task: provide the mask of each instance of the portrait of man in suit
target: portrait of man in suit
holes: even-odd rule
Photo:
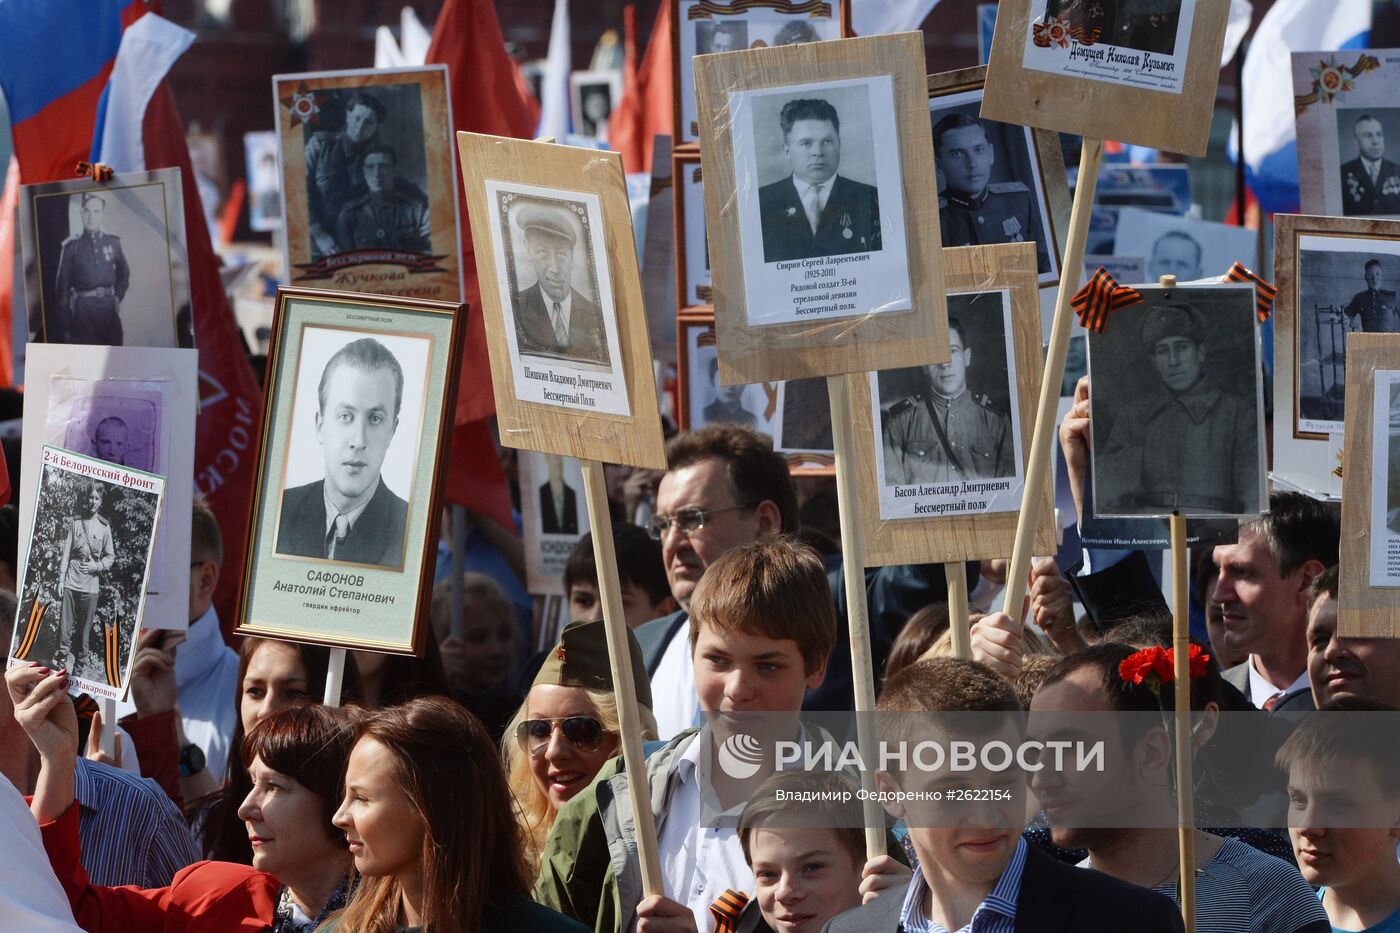
[[[762,186],[758,192],[765,262],[769,263],[834,255],[877,251],[882,249],[878,188],[841,175],[841,121],[836,108],[825,98],[792,99],[783,105],[779,117],[783,157],[791,173],[780,180]]]
[[[519,353],[612,368],[603,314],[594,297],[582,293],[574,284],[574,267],[585,230],[564,202],[545,203],[530,199],[517,210],[514,221],[523,233],[525,252],[514,256],[514,280],[518,288],[511,298]]]
[[[326,363],[318,383],[315,437],[322,449],[324,478],[283,491],[275,552],[283,555],[402,569],[408,503],[389,489],[380,473],[398,425],[405,377],[399,361],[383,343],[371,337],[361,337],[339,348]]]
[[[543,454],[547,466],[548,480],[539,486],[539,496],[542,534],[578,535],[577,492],[565,481],[563,458],[556,454]]]
[[[1356,157],[1342,164],[1340,169],[1343,210],[1345,216],[1362,216],[1400,214],[1400,166],[1385,157],[1386,145],[1384,126],[1375,114],[1363,113],[1353,122],[1352,133],[1355,144]]]

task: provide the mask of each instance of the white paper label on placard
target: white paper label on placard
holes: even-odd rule
[[[492,241],[514,387],[519,400],[578,410],[630,416],[611,272],[606,250],[601,204],[597,194],[486,180],[487,199],[491,209]]]
[[[948,295],[951,355],[949,363],[869,374],[881,519],[891,520],[1013,512],[1020,508],[1024,484],[1018,397],[1009,290]]]
[[[1382,370],[1374,373],[1372,459],[1370,586],[1375,587],[1400,587],[1400,371]]]
[[[1025,38],[1024,68],[1155,91],[1180,94],[1184,85],[1196,0],[1143,0],[1130,4],[1067,4],[1055,2],[1056,13],[1050,15],[1051,0],[1032,0],[1030,26]]]
[[[892,80],[887,74],[856,79],[729,93],[728,107],[731,123],[748,326],[786,324],[909,310],[911,304],[897,126]]]

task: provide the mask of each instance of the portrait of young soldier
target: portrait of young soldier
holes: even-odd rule
[[[315,438],[322,448],[324,478],[283,491],[276,547],[277,554],[402,568],[407,504],[386,485],[380,472],[398,425],[404,387],[404,373],[398,360],[379,340],[364,336],[341,347],[324,366],[318,386],[318,409],[315,416]]]
[[[991,182],[997,154],[987,123],[961,112],[955,112],[938,118],[932,129],[936,163],[945,184],[939,202],[943,246],[947,247],[1021,242],[1029,240],[1036,243],[1038,273],[1047,273],[1051,268],[1044,235],[1035,206],[1035,193],[1027,184],[1017,180]],[[1014,128],[1023,139],[1023,129]]]
[[[568,208],[559,204],[525,203],[516,213],[515,222],[524,233],[525,255],[515,255],[515,283],[534,280],[532,284],[519,289],[512,297],[517,346],[521,354],[538,355],[577,362],[611,366],[603,314],[593,298],[580,292],[574,284],[575,264],[578,258],[581,230]]]
[[[713,424],[723,422],[738,424],[751,428],[756,426],[756,415],[742,404],[746,385],[722,386],[719,381],[717,352],[708,363],[710,400],[703,409],[703,424]]]
[[[1400,166],[1386,158],[1385,130],[1381,119],[1374,113],[1362,113],[1352,122],[1351,135],[1354,146],[1348,145],[1344,137],[1339,141],[1345,153],[1353,148],[1356,156],[1340,166],[1343,212],[1345,216],[1358,216],[1400,214]],[[1344,111],[1338,111],[1339,131]]]
[[[951,349],[950,362],[920,367],[926,377],[927,389],[886,404],[883,396],[881,417],[885,481],[886,485],[908,485],[926,482],[952,482],[1015,476],[1014,441],[1010,416],[984,394],[971,391],[968,384],[969,371],[977,364],[968,337],[969,331],[961,319],[950,315],[948,320]]]
[[[874,186],[840,175],[842,154],[841,121],[837,109],[825,98],[793,99],[783,105],[778,120],[783,161],[790,174],[759,189],[759,201],[764,259],[766,263],[881,250],[878,190]]]
[[[1248,514],[1259,510],[1259,463],[1257,402],[1254,395],[1228,391],[1216,377],[1207,355],[1205,319],[1196,305],[1186,300],[1174,300],[1147,311],[1140,335],[1141,369],[1155,373],[1155,385],[1145,392],[1128,392],[1126,385],[1118,395],[1129,399],[1113,416],[1102,435],[1095,433],[1096,500],[1104,514],[1167,514],[1176,509],[1191,514]],[[1110,383],[1104,383],[1103,392],[1114,393]]]
[[[340,211],[337,223],[337,240],[342,250],[375,249],[391,249],[417,253],[430,253],[431,231],[431,216],[425,201],[407,196],[397,189],[397,153],[391,146],[377,145],[366,151],[360,163],[366,192],[349,201]]]
[[[1380,259],[1371,258],[1364,263],[1364,278],[1365,288],[1354,295],[1344,310],[1348,332],[1383,333],[1400,333],[1400,310],[1397,306],[1397,295],[1395,291],[1382,289],[1385,280]]]
[[[82,232],[63,241],[59,256],[54,294],[55,306],[45,317],[45,338],[46,342],[122,346],[123,340],[120,306],[130,287],[130,268],[119,237],[104,231],[107,199],[94,191],[81,194]]]

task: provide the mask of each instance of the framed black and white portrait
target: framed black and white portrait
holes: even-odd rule
[[[1103,332],[1089,334],[1089,372],[1093,387],[1090,403],[1094,513],[1106,516],[1165,516],[1176,512],[1188,517],[1257,516],[1266,505],[1262,371],[1254,288],[1251,284],[1176,288],[1140,287],[1144,300],[1114,313]]]
[[[31,341],[114,346],[194,347],[180,169],[120,174],[103,183],[87,178],[21,187],[19,218]]]
[[[243,633],[407,652],[415,645],[417,608],[430,590],[435,557],[440,473],[452,411],[458,305],[287,289],[279,291],[269,375],[240,620]]]
[[[679,297],[679,310],[683,312],[688,308],[701,308],[711,306],[714,297],[710,263],[710,251],[707,233],[701,160],[698,153],[678,153],[674,159],[674,186],[678,193],[675,203],[677,282]]]
[[[1118,0],[1114,2],[1085,3],[1081,0],[1031,0],[1032,29],[1026,34],[1023,67],[1177,94],[1182,92],[1197,0]]]
[[[555,454],[523,450],[518,452],[517,465],[521,490],[520,510],[525,542],[527,587],[531,594],[566,596],[563,579],[569,555],[580,538],[590,530],[584,491],[582,469],[576,459]]]
[[[456,302],[461,295],[456,186],[450,141],[450,110],[445,65],[423,67],[278,75],[273,80],[275,114],[278,127],[287,267],[292,284],[377,294],[414,296]]]
[[[249,226],[253,231],[264,232],[282,229],[280,178],[278,163],[279,140],[276,133],[271,131],[258,131],[243,134],[249,205]]]
[[[674,5],[671,10],[676,122],[673,137],[676,147],[697,142],[700,136],[694,79],[691,61],[695,55],[714,54],[758,47],[788,45],[835,39],[849,34],[850,0],[831,0],[815,3],[798,0],[771,0],[758,4],[737,0],[663,0]]]
[[[1155,284],[1163,275],[1175,275],[1180,283],[1226,274],[1237,260],[1250,269],[1258,269],[1257,235],[1255,231],[1227,224],[1193,219],[1127,206],[1120,211],[1113,249],[1114,256],[1145,257],[1147,281]]]
[[[584,410],[628,416],[630,410],[623,373],[613,285],[602,240],[602,211],[597,194],[487,181],[486,190],[493,213],[491,230],[496,270],[502,286],[512,374],[518,399]]]
[[[1010,291],[949,294],[950,360],[946,363],[869,374],[873,417],[881,440],[876,450],[876,470],[880,483],[880,515],[883,520],[952,514],[1018,511],[1024,482]]]
[[[577,71],[570,75],[571,97],[574,131],[582,135],[606,143],[609,138],[608,130],[611,116],[622,97],[622,74],[618,71]]]

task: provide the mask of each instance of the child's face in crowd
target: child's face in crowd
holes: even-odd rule
[[[253,868],[270,874],[279,875],[345,855],[344,842],[332,840],[324,827],[324,800],[293,778],[267,767],[256,757],[248,770],[254,786],[239,808],[237,816],[245,822],[252,847]]]
[[[647,593],[630,582],[620,584],[625,623],[629,628],[634,629],[646,622],[665,614],[663,607],[666,601],[660,604],[653,604]],[[570,585],[570,620],[593,620],[602,618],[601,600],[596,585],[590,581],[577,581]]]
[[[693,657],[696,685],[702,711],[744,713],[798,711],[806,690],[820,686],[825,676],[825,663],[809,675],[796,642],[791,639],[774,639],[733,629],[721,629],[692,619],[691,624],[699,626]]]
[[[580,748],[572,743],[557,726],[540,754],[529,757],[532,776],[556,810],[590,783],[604,764],[619,751],[617,735],[605,733],[597,749]],[[527,698],[527,720],[562,720],[574,717],[586,717],[597,719],[597,711],[582,688],[550,684],[538,684],[532,687]]]
[[[769,929],[794,933],[818,933],[832,917],[861,904],[859,889],[863,864],[844,846],[836,831],[819,827],[755,828],[750,835],[749,850],[760,910]]]
[[[332,822],[346,833],[350,853],[359,872],[368,876],[400,876],[417,871],[423,843],[424,826],[416,810],[400,785],[390,752],[377,740],[366,736],[357,742],[348,760],[345,782],[345,796]]]
[[[245,734],[251,731],[256,724],[269,715],[287,707],[313,701],[307,692],[308,688],[307,672],[299,649],[293,644],[276,641],[265,641],[255,649],[249,661],[240,689],[240,716]]]
[[[465,673],[471,687],[488,688],[499,685],[510,673],[514,662],[516,623],[510,616],[499,616],[489,611],[477,600],[466,598],[463,605],[463,632]]]
[[[1289,798],[1289,832],[1297,863],[1305,879],[1314,886],[1345,887],[1395,860],[1400,829],[1400,806],[1396,788],[1382,788],[1375,766],[1363,761],[1334,761],[1322,766],[1297,762],[1290,768],[1287,791]],[[1388,821],[1391,827],[1380,825]]]

